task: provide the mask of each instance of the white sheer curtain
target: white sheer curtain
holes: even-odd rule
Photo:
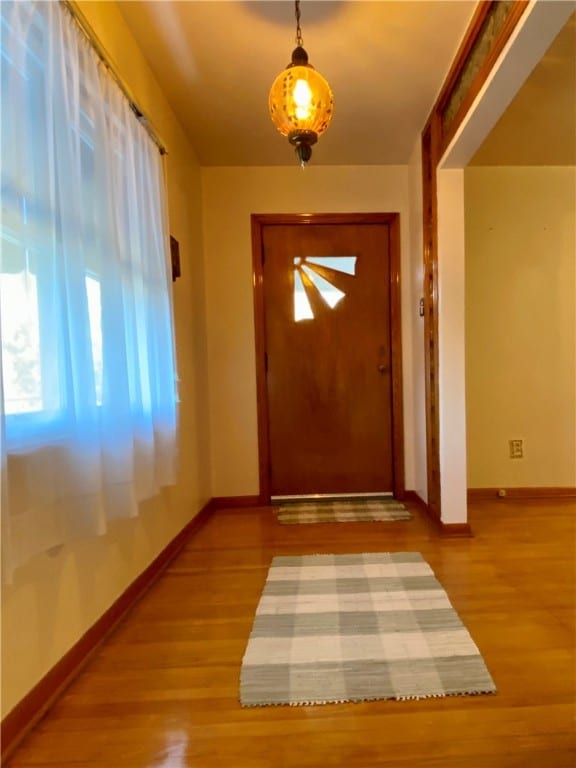
[[[174,353],[162,167],[159,152],[126,99],[60,2],[1,1],[1,202],[0,324],[1,332],[0,432],[4,577],[10,577],[14,569],[34,555],[77,537],[104,533],[109,519],[137,515],[138,503],[174,481],[176,419]]]

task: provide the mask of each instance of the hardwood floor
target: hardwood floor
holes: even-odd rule
[[[418,511],[410,522],[279,526],[268,508],[218,512],[195,536],[14,755],[9,768],[219,768],[225,766],[237,768],[391,768],[573,768],[576,764],[574,729],[575,701],[575,502],[478,502],[469,507],[474,539],[441,539]],[[495,696],[456,697],[407,702],[391,701],[309,707],[240,708],[238,701],[238,671],[272,555],[335,552],[418,550],[428,560],[483,654],[499,691]]]

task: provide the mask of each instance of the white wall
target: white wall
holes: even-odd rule
[[[399,212],[401,221],[402,339],[403,348],[406,467],[406,488],[414,488],[414,414],[412,337],[415,300],[412,291],[408,183],[408,167],[336,167],[316,166],[312,164],[304,170],[298,167],[202,168],[204,227],[206,258],[206,281],[211,440],[212,486],[214,496],[250,495],[259,493],[252,262],[250,213],[378,212]]]
[[[466,358],[468,446],[468,485],[474,488],[494,488],[576,486],[576,168],[565,167],[472,167],[465,170],[466,248]],[[509,439],[524,439],[524,459],[509,459]]]
[[[464,179],[462,170],[438,170],[437,176],[438,218],[438,275],[439,425],[440,480],[441,488],[441,521],[449,524],[462,523],[467,521],[466,477],[466,425],[465,392],[464,275]]]
[[[188,522],[210,496],[209,479],[209,438],[207,414],[206,347],[204,320],[200,174],[195,156],[114,3],[81,2],[81,7],[144,110],[150,117],[168,148],[169,214],[172,234],[180,241],[183,277],[174,285],[174,301],[177,354],[180,378],[180,466],[177,485],[165,491],[162,496],[142,505],[139,518],[113,523],[105,536],[80,541],[62,548],[52,555],[39,556],[16,572],[14,583],[2,590],[2,716],[6,715],[14,706],[69,649]]]

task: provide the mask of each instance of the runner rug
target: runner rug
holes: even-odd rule
[[[332,501],[325,500],[287,503],[279,508],[277,515],[279,523],[288,524],[344,522],[363,522],[409,520],[412,516],[403,504],[393,499],[356,499],[358,500]]]
[[[414,699],[462,694],[494,693],[496,689],[479,651],[429,566],[418,552],[349,555],[282,556],[273,558],[241,668],[240,699],[242,706],[320,704],[381,699]]]

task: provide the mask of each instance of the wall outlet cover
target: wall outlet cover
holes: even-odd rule
[[[523,439],[510,439],[509,442],[509,454],[510,458],[523,458]]]

